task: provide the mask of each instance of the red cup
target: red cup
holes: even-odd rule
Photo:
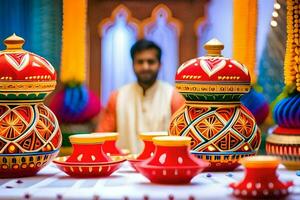
[[[116,144],[117,141],[119,137],[119,134],[115,132],[103,132],[99,133],[91,133],[97,135],[99,134],[107,136],[105,141],[102,147],[103,151],[109,156],[125,156],[127,153],[123,150],[119,149]]]
[[[104,134],[105,135],[97,134],[76,134],[78,135],[73,135],[69,137],[69,139],[72,145],[73,149],[73,151],[66,161],[69,162],[89,163],[98,162],[107,162],[111,161],[111,158],[106,155],[102,149],[104,143],[109,136]]]
[[[152,156],[153,156],[155,149],[156,148],[152,141],[154,137],[162,136],[166,136],[169,134],[166,132],[144,132],[139,134],[139,138],[143,141],[144,147],[142,152],[138,155],[136,159],[139,160],[144,160],[150,158]]]

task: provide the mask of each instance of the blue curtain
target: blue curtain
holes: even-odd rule
[[[30,6],[29,1],[21,0],[1,0],[0,7],[0,31],[1,49],[4,49],[5,47],[2,42],[3,40],[12,34],[15,33],[20,36],[27,40],[26,41],[24,48],[29,49],[31,48],[30,35],[29,27],[31,23],[31,13],[28,11],[31,9]]]
[[[31,51],[44,57],[51,62],[56,69],[59,69],[60,62],[61,42],[62,20],[62,0],[0,0],[0,38],[1,44],[0,49],[5,49],[5,47],[2,43],[3,40],[12,34],[15,33],[25,39],[26,42],[23,48],[29,51]]]

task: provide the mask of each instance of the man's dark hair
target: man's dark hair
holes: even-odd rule
[[[135,54],[145,50],[154,49],[155,49],[157,53],[156,56],[159,62],[161,61],[161,49],[157,44],[152,41],[144,39],[140,39],[142,40],[138,40],[131,48],[130,52],[132,60],[134,60],[134,58]]]

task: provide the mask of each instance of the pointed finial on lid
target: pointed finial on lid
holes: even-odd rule
[[[204,47],[205,48],[207,52],[207,56],[217,57],[222,56],[221,53],[221,52],[224,48],[224,44],[220,42],[220,41],[215,38],[212,39],[205,44]]]
[[[14,33],[14,34],[10,36],[4,40],[4,44],[6,45],[6,50],[18,50],[22,49],[22,47],[25,42],[26,41],[22,38],[18,36]]]

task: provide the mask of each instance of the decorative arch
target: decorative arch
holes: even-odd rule
[[[209,26],[206,16],[205,17],[201,17],[196,20],[194,24],[194,28],[195,34],[197,37],[197,55],[200,56],[204,56],[206,53],[203,47],[205,43],[206,43],[208,38],[207,33],[208,31],[206,30],[210,27]]]
[[[143,21],[141,27],[144,37],[157,43],[161,47],[162,51],[162,57],[161,61],[162,65],[158,78],[173,84],[177,68],[179,65],[179,40],[182,30],[182,23],[177,19],[172,16],[172,12],[165,4],[160,4],[154,8],[152,12],[151,16]]]
[[[101,98],[103,103],[106,104],[107,101],[111,92],[116,89],[130,82],[133,82],[135,79],[134,73],[132,67],[132,62],[130,56],[130,49],[131,47],[140,35],[139,22],[137,19],[133,18],[129,9],[125,6],[121,4],[114,9],[110,17],[102,20],[98,25],[98,33],[101,39]]]
[[[141,34],[139,26],[140,22],[139,20],[133,17],[132,16],[131,12],[125,5],[121,4],[114,9],[110,17],[103,19],[98,25],[98,33],[100,37],[104,37],[102,36],[105,35],[105,31],[106,31],[113,26],[117,18],[124,17],[126,22],[129,27],[135,31],[136,31],[138,37],[140,37]]]
[[[208,4],[205,5],[204,10],[204,16],[200,17],[195,24],[197,32],[197,48],[198,56],[206,55],[206,51],[204,50],[203,45],[212,38],[216,38],[223,43],[225,47],[223,51],[222,50],[222,55],[226,57],[231,57],[232,51],[231,52],[232,40],[232,32],[223,30],[230,30],[232,27],[232,16],[233,10],[232,1],[228,1],[210,0]],[[220,11],[221,8],[221,13]]]

